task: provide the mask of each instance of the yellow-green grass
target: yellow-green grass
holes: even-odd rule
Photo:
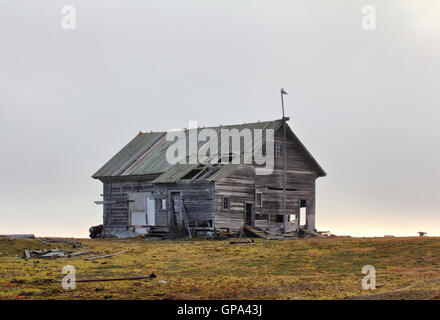
[[[337,238],[269,241],[257,239],[254,244],[231,244],[227,241],[190,240],[182,241],[109,240],[78,239],[84,246],[74,251],[92,251],[98,255],[124,250],[128,252],[108,258],[86,261],[84,257],[48,259],[25,259],[15,257],[26,246],[45,248],[43,244],[24,239],[9,241],[0,241],[0,293],[0,299],[341,299],[345,298],[404,299],[438,299],[440,295],[440,238]],[[144,276],[154,272],[158,278],[151,280],[78,283],[76,290],[65,291],[61,286],[61,268],[66,265],[75,266],[77,279],[81,279]],[[364,265],[375,266],[377,290],[365,292],[360,283],[365,275],[361,272]],[[52,247],[67,248],[54,243]]]

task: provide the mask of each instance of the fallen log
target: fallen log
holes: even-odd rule
[[[147,279],[152,279],[157,277],[156,274],[152,273],[150,275],[146,276],[129,277],[113,278],[92,279],[77,279],[76,282],[96,282],[115,281],[136,280]]]
[[[121,254],[127,252],[127,250],[123,250],[125,251],[121,251],[111,254],[102,255],[96,256],[85,258],[85,260],[92,260],[97,259],[110,257]]]
[[[91,251],[80,251],[82,252],[77,252],[70,254],[69,253],[67,257],[70,258],[79,256],[94,253]]]
[[[35,240],[36,240],[47,246],[51,246],[51,244],[39,238],[35,238]]]

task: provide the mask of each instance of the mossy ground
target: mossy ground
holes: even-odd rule
[[[0,294],[0,299],[331,299],[354,298],[404,299],[408,298],[435,299],[440,297],[440,238],[328,238],[278,241],[256,240],[254,244],[231,244],[227,241],[147,241],[138,239],[130,240],[101,240],[77,239],[84,244],[78,251],[92,251],[97,254],[127,250],[126,253],[109,258],[86,261],[84,257],[48,259],[22,259],[14,256],[25,248],[48,248],[34,240],[0,240]],[[148,275],[153,272],[158,275],[156,279],[128,281],[77,283],[77,290],[66,291],[61,288],[62,268],[65,264],[75,266],[77,279],[104,278]],[[361,272],[363,265],[373,265],[376,269],[376,291],[366,291],[361,288],[361,281],[364,276]],[[55,243],[52,247],[67,248]]]

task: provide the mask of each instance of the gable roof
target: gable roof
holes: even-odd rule
[[[166,159],[166,154],[168,147],[175,143],[172,141],[166,141],[166,131],[159,132],[140,133],[93,175],[92,177],[96,179],[116,177],[135,176],[156,176],[154,183],[171,183],[180,180],[193,170],[196,169],[200,171],[196,178],[202,177],[204,181],[216,181],[226,176],[239,165],[235,164],[213,165],[183,164],[170,165]],[[236,129],[240,131],[245,128],[252,129],[278,129],[282,124],[282,120],[268,121],[245,124],[208,127],[207,128],[215,130],[220,137],[220,129]],[[317,169],[319,176],[327,175],[299,140],[287,126],[292,138],[298,141],[300,146],[305,152]],[[198,149],[206,142],[199,142],[197,148]],[[184,133],[188,137],[188,129],[185,129]],[[191,153],[187,149],[187,156]]]

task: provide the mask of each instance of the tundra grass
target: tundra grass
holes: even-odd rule
[[[0,299],[345,299],[440,299],[440,238],[327,238],[325,239],[275,240],[270,241],[257,239],[254,244],[231,244],[227,241],[187,240],[178,241],[106,240],[76,239],[83,243],[83,247],[74,251],[92,251],[97,254],[105,254],[124,250],[128,252],[113,257],[86,261],[84,257],[48,259],[23,259],[23,249],[46,248],[43,244],[30,239],[0,240]],[[111,278],[145,276],[155,272],[157,278],[150,280],[78,283],[75,290],[64,290],[60,284],[64,274],[60,271],[66,265],[75,266],[77,279]],[[376,268],[376,289],[368,291],[362,289],[362,268],[366,264]],[[67,248],[54,243],[52,247]]]

